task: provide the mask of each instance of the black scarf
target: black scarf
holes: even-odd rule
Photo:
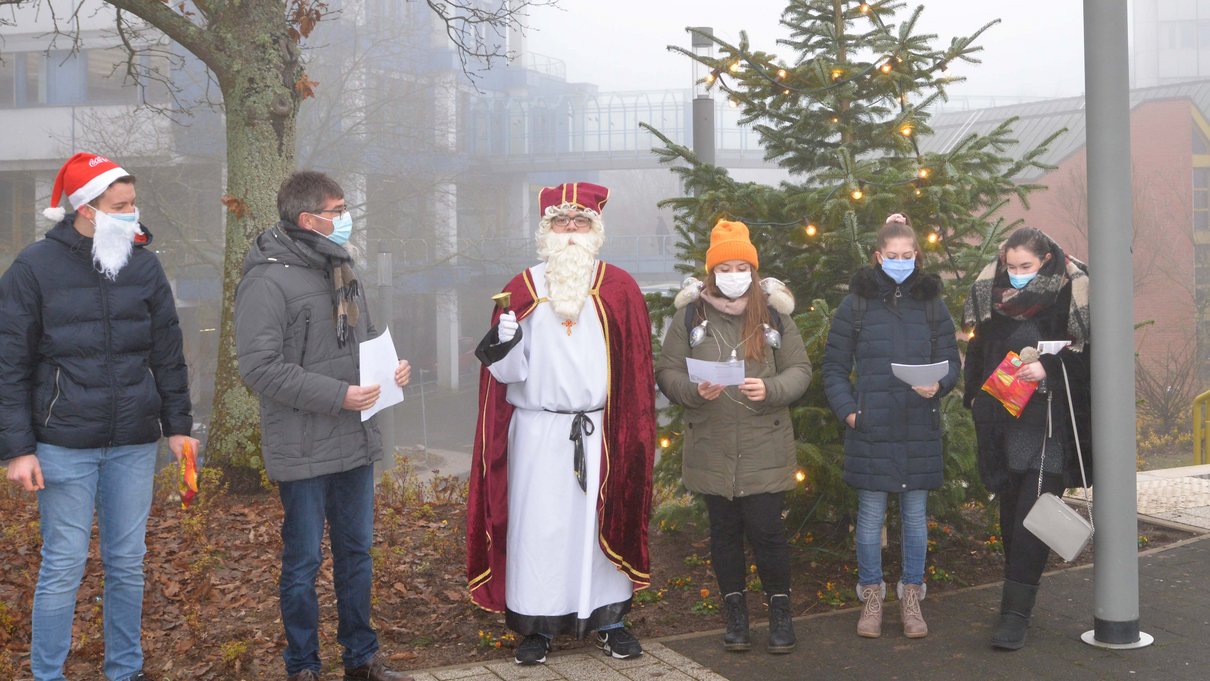
[[[359,283],[352,269],[352,258],[344,247],[317,233],[283,221],[279,226],[290,239],[304,246],[324,260],[329,278],[334,284],[331,294],[336,324],[336,332],[339,347],[343,347],[347,341],[350,326],[355,328],[358,320],[358,305],[357,300],[360,296]]]

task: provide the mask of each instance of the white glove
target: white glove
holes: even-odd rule
[[[519,326],[515,312],[509,311],[501,315],[498,320],[497,330],[498,344],[504,344],[509,343],[515,336]]]

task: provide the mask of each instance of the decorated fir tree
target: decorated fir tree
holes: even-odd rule
[[[887,215],[898,211],[911,217],[924,250],[921,265],[946,279],[946,301],[956,316],[969,284],[1013,225],[996,215],[1014,196],[1022,200],[1041,187],[1012,181],[1025,168],[1043,167],[1037,159],[1051,139],[1033,149],[1015,150],[1011,118],[987,134],[968,134],[943,152],[922,153],[933,107],[947,98],[946,87],[962,79],[949,74],[951,64],[978,64],[976,38],[996,22],[941,46],[937,36],[916,31],[923,7],[910,11],[899,1],[790,0],[781,20],[791,33],[781,44],[786,57],[752,48],[743,32],[737,45],[710,35],[719,52],[711,59],[672,46],[709,69],[705,83],[742,110],[741,123],[754,127],[769,158],[790,172],[790,179],[776,186],[735,181],[724,169],[700,162],[690,150],[651,130],[667,144],[657,152],[681,178],[687,195],[666,202],[675,208],[679,252],[685,273],[700,272],[711,228],[720,217],[747,222],[761,257],[761,274],[786,281],[798,300],[797,322],[818,370],[833,308],[844,297],[852,272],[870,261],[875,235]],[[805,483],[799,517],[806,521],[807,509],[833,516],[850,506],[851,494],[840,478],[842,427],[828,408],[818,376],[794,413]],[[947,485],[932,497],[934,511],[949,512],[981,490],[975,470],[973,429],[957,394],[946,399]],[[679,479],[679,414],[672,410],[661,443],[665,446],[660,473],[665,482]],[[651,300],[657,322],[673,312],[669,296]]]

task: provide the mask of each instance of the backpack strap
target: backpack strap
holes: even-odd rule
[[[863,297],[857,294],[853,294],[854,299],[853,312],[854,313],[852,326],[853,330],[854,348],[862,330],[863,318],[868,304],[867,300]]]
[[[938,307],[942,304],[939,296],[930,300],[926,306],[926,319],[930,328],[930,361],[935,361],[936,351],[940,333],[940,320],[941,316]]]

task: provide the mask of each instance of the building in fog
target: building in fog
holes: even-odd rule
[[[488,67],[471,61],[467,75],[441,21],[425,4],[392,0],[329,0],[340,13],[326,18],[311,40],[321,46],[307,54],[309,78],[319,83],[316,99],[305,102],[299,116],[298,166],[330,172],[347,189],[357,225],[355,241],[366,285],[390,284],[372,297],[380,315],[396,320],[391,329],[401,351],[421,372],[417,382],[433,381],[445,389],[474,388],[472,349],[485,328],[490,296],[512,275],[535,261],[536,195],[540,187],[570,180],[599,182],[615,189],[605,218],[609,232],[604,257],[634,272],[643,285],[666,285],[676,280],[671,215],[654,204],[679,193],[675,177],[650,152],[660,142],[638,126],[645,121],[681,143],[689,140],[689,68],[684,91],[601,93],[593,84],[568,82],[561,61],[527,52],[522,33],[500,36],[514,59]],[[64,40],[48,52],[50,16],[34,7],[4,8],[15,20],[0,33],[0,211],[0,268],[50,226],[41,217],[57,167],[74,151],[85,150],[111,155],[139,177],[140,210],[176,291],[186,337],[199,417],[206,418],[216,351],[222,259],[224,135],[221,115],[210,99],[219,96],[199,62],[168,41],[154,65],[173,85],[125,80],[125,53],[113,31],[113,10],[99,0],[88,0],[79,14],[81,49],[73,53]],[[735,123],[739,113],[718,102],[718,162],[733,168],[768,168],[754,136]],[[175,102],[184,102],[188,112],[168,118],[148,110]]]
[[[1136,349],[1143,368],[1158,378],[1166,372],[1197,371],[1205,381],[1210,378],[1210,199],[1210,79],[1132,90],[1131,134],[1133,222],[1133,261],[1135,288]],[[1013,129],[1018,151],[1028,151],[1054,132],[1066,129],[1039,161],[1057,167],[1049,171],[1030,170],[1014,179],[1046,186],[1047,190],[1030,195],[1028,208],[1015,201],[1002,212],[1006,218],[1044,229],[1077,258],[1087,259],[1088,247],[1087,195],[1084,97],[1072,97],[1018,105],[940,114],[930,122],[936,134],[927,140],[925,151],[943,153],[971,133],[985,133],[1010,118],[1018,119]],[[1090,263],[1093,276],[1114,276]]]
[[[1200,78],[1210,78],[1210,0],[1132,0],[1132,86],[1137,88],[1168,84]]]

